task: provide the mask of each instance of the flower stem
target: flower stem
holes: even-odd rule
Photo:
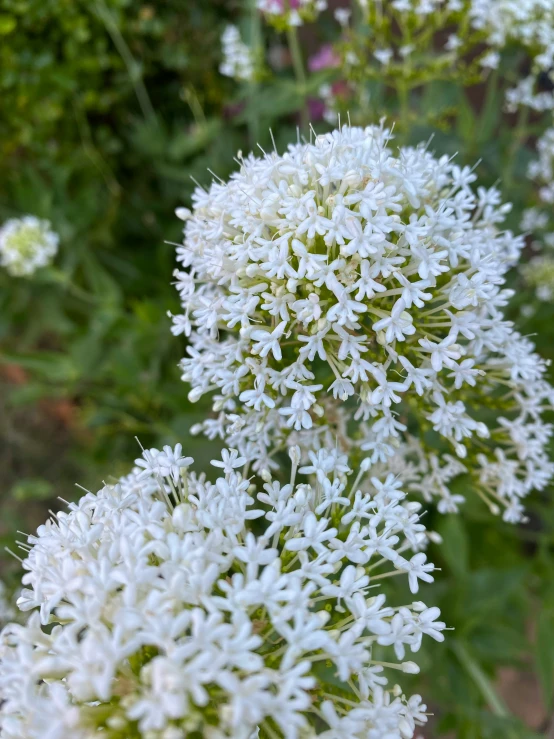
[[[461,664],[479,689],[483,697],[494,714],[499,717],[506,718],[510,715],[508,710],[501,699],[496,692],[490,680],[480,666],[471,655],[464,643],[458,640],[453,640],[450,645],[458,658]]]
[[[250,113],[248,117],[248,129],[250,144],[253,150],[258,141],[260,124],[259,117],[259,111],[256,105],[256,100],[258,93],[258,83],[257,79],[253,79],[248,84],[248,92]],[[249,5],[250,36],[249,41],[249,46],[251,51],[254,55],[257,65],[261,42],[261,28],[260,15],[257,6],[256,0],[250,0]]]
[[[298,89],[302,97],[301,118],[301,127],[304,132],[307,132],[309,122],[308,119],[308,112],[306,102],[306,75],[304,65],[302,52],[299,44],[297,28],[294,26],[289,26],[287,30],[287,38]]]
[[[135,92],[137,99],[145,120],[157,124],[157,117],[144,83],[140,64],[135,60],[130,49],[120,31],[118,24],[114,19],[104,0],[98,0],[96,4],[96,10],[124,63]]]
[[[506,160],[506,173],[504,177],[504,185],[505,191],[509,191],[514,181],[516,162],[519,149],[525,144],[528,136],[527,128],[530,114],[530,110],[527,105],[522,105],[519,110],[516,127],[512,141]]]

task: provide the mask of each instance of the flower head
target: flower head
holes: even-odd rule
[[[220,66],[221,74],[239,81],[249,81],[253,79],[254,75],[254,64],[251,49],[242,41],[238,27],[229,24],[225,29],[221,37],[223,60]]]
[[[28,215],[18,219],[8,219],[0,229],[0,265],[4,267],[11,276],[28,276],[32,274],[38,269],[48,265],[57,252],[59,240],[58,235],[52,231],[48,221],[40,220],[34,216]]]
[[[544,69],[551,69],[554,59],[554,3],[550,0],[530,0],[523,4],[513,0],[472,0],[468,10],[473,28],[485,32],[487,42],[494,48],[500,49],[510,42],[516,42],[532,53],[536,65]]]
[[[548,128],[537,141],[537,159],[530,162],[528,169],[528,174],[529,178],[536,181],[539,186],[539,197],[541,201],[551,207],[554,202],[554,128]],[[537,224],[533,223],[531,228],[535,228]],[[540,227],[542,228],[545,224],[541,222]]]
[[[418,517],[419,504],[407,503],[396,479],[369,479],[361,469],[352,482],[344,456],[321,450],[312,457],[314,473],[297,471],[297,454],[292,452],[291,480],[283,485],[266,473],[264,486],[256,489],[235,450],[226,450],[215,466],[225,472],[214,484],[186,469],[180,449],[144,453],[140,467],[121,480],[81,499],[41,527],[31,538],[19,608],[32,612],[26,624],[6,626],[0,638],[0,686],[3,702],[0,724],[2,737],[40,739],[47,737],[88,739],[99,734],[163,739],[194,734],[215,739],[277,736],[291,739],[323,736],[411,738],[416,724],[427,720],[420,696],[405,698],[398,687],[387,689],[391,668],[410,673],[419,671],[415,663],[405,659],[407,650],[417,652],[424,634],[442,642],[444,626],[437,608],[428,608],[421,602],[395,607],[379,592],[380,576],[405,576],[414,594],[422,581],[431,581],[433,568],[422,549],[428,537]],[[372,655],[376,645],[391,653],[385,664]],[[297,473],[307,475],[301,483],[295,480]]]
[[[461,460],[485,449],[492,459],[496,448],[505,448],[518,460],[511,497],[521,498],[538,480],[537,469],[552,473],[543,442],[552,430],[540,420],[541,410],[552,402],[552,390],[544,379],[545,364],[534,352],[531,342],[519,335],[501,313],[512,292],[504,288],[506,271],[517,261],[524,241],[502,227],[507,207],[495,189],[471,188],[476,177],[469,168],[461,169],[447,157],[436,158],[424,147],[390,150],[390,133],[382,128],[343,128],[304,144],[291,145],[285,155],[250,156],[227,184],[214,183],[209,191],[197,190],[178,258],[189,271],[187,290],[181,292],[183,315],[175,319],[190,336],[189,356],[182,360],[183,378],[192,385],[191,400],[215,389],[214,409],[222,412],[216,430],[211,420],[203,428],[224,438],[259,469],[273,465],[269,449],[285,442],[313,448],[324,439],[350,452],[370,451],[373,464],[404,451],[408,427],[420,437],[423,461],[446,441]],[[518,448],[514,434],[521,426],[537,443]],[[498,487],[491,480],[479,490],[485,497],[498,495]],[[442,498],[450,494],[444,482],[429,489]]]
[[[280,29],[302,25],[306,22],[314,21],[320,13],[327,8],[327,0],[257,0],[257,6],[268,20],[270,22]]]

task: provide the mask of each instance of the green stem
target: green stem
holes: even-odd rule
[[[83,149],[85,154],[100,173],[112,195],[115,199],[121,195],[121,187],[117,181],[109,165],[95,146],[92,137],[87,119],[83,111],[74,104],[75,117]]]
[[[141,109],[146,120],[157,122],[156,114],[143,81],[140,66],[134,58],[130,49],[122,35],[117,24],[103,0],[98,0],[96,4],[98,14],[103,22],[105,27],[125,65],[128,73]]]
[[[409,100],[411,68],[411,55],[408,55],[408,59],[404,59],[402,66],[402,76],[397,85],[397,91],[399,96],[401,120],[401,127],[407,137],[409,131],[410,109]],[[412,34],[408,24],[404,22],[400,23],[401,28],[402,46],[412,46]]]
[[[529,106],[521,105],[519,112],[516,127],[512,143],[509,149],[506,161],[506,172],[504,178],[504,188],[508,192],[514,180],[515,167],[518,150],[523,145],[527,138],[527,126],[529,121],[530,111]]]
[[[253,150],[259,139],[259,131],[260,127],[259,112],[256,101],[259,87],[257,79],[253,79],[249,83],[248,87],[249,105],[248,125],[250,145]],[[262,28],[261,27],[260,14],[258,10],[256,0],[249,0],[248,5],[250,16],[250,33],[249,44],[251,52],[257,64],[260,49]]]
[[[302,53],[299,43],[297,30],[295,26],[290,26],[287,30],[287,37],[294,71],[297,82],[298,89],[302,97],[301,120],[302,131],[307,132],[309,122],[308,119],[308,112],[306,102],[306,76]]]
[[[471,655],[465,645],[460,640],[452,640],[450,645],[462,665],[473,680],[493,713],[498,717],[506,718],[510,716],[509,712],[502,700],[497,694],[489,679],[480,666]]]
[[[410,115],[409,106],[409,92],[406,80],[402,78],[397,85],[397,90],[400,106],[401,129],[406,134],[409,130],[409,119]]]

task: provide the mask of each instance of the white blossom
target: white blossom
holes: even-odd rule
[[[496,422],[500,415],[532,431],[540,425],[541,439],[550,437],[551,426],[540,421],[542,411],[552,406],[553,391],[544,378],[546,363],[537,356],[531,342],[519,335],[501,313],[512,293],[504,287],[506,273],[518,260],[524,241],[503,227],[509,208],[495,188],[472,190],[475,174],[421,147],[392,151],[387,129],[343,127],[308,144],[293,144],[284,155],[249,156],[228,183],[213,183],[209,191],[198,189],[178,257],[190,275],[186,290],[180,290],[183,312],[173,323],[191,337],[187,357],[182,360],[183,379],[191,384],[190,400],[215,391],[213,405],[220,417],[202,425],[211,436],[220,436],[242,456],[253,459],[253,470],[275,467],[274,450],[286,442],[310,449],[336,444],[347,453],[369,452],[373,465],[406,452],[407,425],[412,433],[437,432],[476,477],[475,454],[484,453],[492,459],[497,447],[514,456],[513,430]],[[518,455],[511,492],[499,501],[507,506],[526,495],[534,486],[543,487],[553,470],[541,440]],[[482,496],[495,511],[500,484],[477,482]],[[441,499],[452,500],[447,483],[450,473],[429,489]],[[419,468],[425,479],[435,447],[420,450],[428,459]]]
[[[48,221],[41,220],[30,214],[21,218],[8,219],[0,228],[0,263],[11,276],[30,276],[38,269],[49,265],[58,250],[59,236],[52,231]]]
[[[391,606],[379,589],[380,577],[394,575],[408,578],[411,591],[417,594],[420,581],[431,582],[433,569],[422,550],[428,537],[418,517],[419,505],[407,502],[399,480],[390,475],[384,481],[366,476],[364,464],[353,478],[343,454],[321,450],[312,455],[312,468],[300,472],[305,480],[296,483],[298,452],[293,450],[290,482],[283,485],[266,473],[261,489],[246,476],[245,461],[231,448],[212,464],[225,473],[213,483],[189,470],[178,448],[146,451],[134,472],[52,517],[30,537],[19,607],[31,612],[25,625],[9,624],[0,636],[0,732],[5,739],[89,739],[100,734],[164,739],[192,734],[220,739],[277,736],[288,739],[336,736],[408,739],[426,717],[420,696],[404,697],[398,687],[387,688],[392,669],[413,674],[420,669],[404,655],[418,652],[424,634],[442,642],[444,627],[438,609],[421,604]],[[371,653],[377,644],[392,652],[383,663]],[[330,682],[318,668],[324,663],[334,676]],[[327,499],[324,517],[317,513]]]
[[[257,0],[257,6],[270,22],[274,23],[278,28],[300,26],[307,22],[314,21],[321,12],[327,8],[327,0]]]
[[[554,126],[546,130],[538,140],[536,145],[538,158],[530,163],[528,169],[528,174],[529,178],[536,181],[539,186],[539,197],[542,202],[551,207],[554,202]],[[546,214],[538,212],[534,209],[529,210],[525,214],[527,217],[522,225],[525,230],[542,229],[547,225],[548,218]]]
[[[253,79],[254,75],[254,66],[251,49],[242,41],[238,27],[229,24],[225,29],[221,37],[223,60],[220,66],[220,73],[239,81],[249,81]],[[182,214],[177,216],[182,218]],[[182,211],[185,209],[178,209]]]

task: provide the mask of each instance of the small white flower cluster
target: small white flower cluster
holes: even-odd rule
[[[336,125],[337,121],[340,117],[337,111],[337,99],[333,90],[333,86],[329,84],[323,84],[318,91],[318,97],[323,102],[324,106],[323,119],[331,125]]]
[[[546,253],[542,255],[533,257],[528,263],[523,266],[522,271],[523,276],[528,285],[535,288],[535,294],[538,300],[544,302],[551,302],[554,298],[554,255]]]
[[[223,32],[221,40],[223,60],[219,68],[222,75],[230,77],[238,81],[249,81],[253,79],[254,75],[254,65],[252,57],[252,53],[248,46],[242,41],[238,28],[232,25],[228,25]]]
[[[554,65],[554,0],[526,0],[522,2],[515,0],[449,0],[393,0],[390,4],[391,9],[405,17],[411,15],[421,24],[431,18],[436,28],[438,23],[445,29],[457,24],[464,30],[450,36],[446,46],[447,50],[455,51],[460,47],[475,42],[469,38],[469,27],[480,34],[491,48],[484,59],[484,66],[497,67],[498,59],[494,54],[512,42],[522,45],[532,56],[536,65],[546,71]],[[367,7],[367,3],[362,3],[362,7]]]
[[[493,464],[478,484],[481,495],[501,501],[510,520],[521,515],[520,499],[535,486],[542,489],[554,471],[544,452],[552,427],[541,422],[541,411],[552,402],[553,391],[544,379],[545,363],[503,317],[502,310],[512,292],[504,288],[506,270],[517,261],[524,241],[501,227],[508,209],[496,189],[470,188],[476,177],[469,168],[459,168],[447,157],[436,158],[423,147],[401,149],[395,156],[389,147],[390,134],[382,128],[342,128],[306,144],[292,145],[282,157],[275,152],[260,159],[250,156],[228,183],[217,183],[194,194],[194,211],[186,220],[184,245],[178,248],[178,259],[187,271],[175,271],[184,314],[174,317],[173,333],[190,336],[189,356],[182,360],[183,379],[192,384],[191,401],[215,390],[214,408],[220,416],[201,425],[208,434],[225,438],[260,469],[276,465],[270,454],[287,442],[311,448],[330,443],[371,455],[374,464],[394,456],[410,428],[433,451],[446,439],[474,475],[478,451]],[[495,462],[506,453],[510,463],[499,467]],[[449,498],[448,486],[441,484],[441,497]]]
[[[327,8],[327,0],[257,0],[257,7],[264,14],[268,21],[275,23],[280,27],[284,26],[289,27],[301,26],[306,22],[310,22],[315,20],[319,14]]]
[[[398,74],[405,75],[406,59],[410,59],[410,75],[419,76],[424,85],[433,75],[440,79],[442,71],[455,79],[463,79],[466,73],[475,78],[499,67],[503,53],[510,54],[514,47],[523,51],[531,62],[531,74],[505,93],[507,110],[513,112],[520,106],[526,106],[538,111],[552,110],[554,106],[554,94],[540,90],[537,81],[539,71],[548,74],[554,65],[554,0],[415,0],[394,0],[380,5],[364,0],[360,2],[366,23],[371,27],[372,32],[367,41],[370,56],[378,61],[393,83]],[[410,36],[404,30],[410,27]],[[438,54],[440,42],[443,50]]]
[[[542,69],[548,70],[554,65],[554,0],[524,0],[471,0],[469,11],[473,27],[486,33],[488,42],[492,47],[503,48],[509,41],[514,41],[522,45],[533,55],[534,63]],[[459,0],[453,0],[457,5],[461,5]]]
[[[513,88],[506,89],[506,107],[507,111],[512,113],[516,112],[519,107],[526,107],[536,112],[543,113],[549,111],[554,110],[554,95],[549,91],[542,91],[538,90],[538,81],[537,76],[529,76],[519,81]]]
[[[390,671],[419,672],[416,663],[404,660],[406,649],[417,653],[424,635],[443,641],[439,610],[418,601],[394,608],[377,589],[382,578],[404,573],[414,594],[420,580],[431,582],[433,567],[421,550],[429,536],[418,518],[419,504],[406,502],[400,481],[391,474],[381,480],[367,475],[367,464],[352,479],[344,455],[321,450],[310,455],[309,466],[298,469],[299,451],[291,449],[291,480],[284,485],[269,477],[258,491],[248,478],[248,463],[230,448],[213,465],[222,472],[214,484],[187,470],[192,461],[178,447],[146,451],[133,473],[68,507],[30,536],[20,608],[33,611],[25,626],[13,624],[3,629],[0,640],[1,736],[5,739],[91,739],[100,735],[110,738],[181,739],[192,735],[210,739],[264,737],[346,739],[410,739],[427,717],[420,696],[405,697],[398,685],[387,687]],[[397,662],[382,661],[388,651],[395,651]],[[296,483],[297,474],[307,475],[306,482]]]
[[[0,264],[11,276],[31,276],[37,269],[47,266],[52,260],[58,250],[59,236],[52,231],[48,221],[41,220],[30,214],[21,218],[8,219],[0,229]]]
[[[523,211],[520,223],[520,229],[525,233],[531,233],[540,232],[547,228],[549,224],[548,214],[537,207],[529,207]]]
[[[540,186],[539,193],[539,197],[541,201],[549,205],[554,204],[554,126],[546,130],[538,140],[536,146],[538,158],[530,163],[528,169],[528,177],[533,180],[537,181]]]

